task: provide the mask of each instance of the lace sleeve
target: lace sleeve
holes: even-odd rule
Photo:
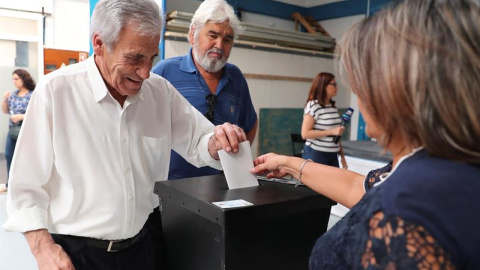
[[[362,256],[362,265],[364,269],[456,269],[450,260],[450,257],[436,240],[423,226],[410,223],[399,217],[385,218],[384,212],[378,212],[370,219],[369,226],[369,236],[365,246],[365,251]]]
[[[375,170],[370,171],[367,175],[364,181],[364,187],[367,192],[372,188],[373,188],[374,184],[380,182],[380,175],[390,172],[392,169],[392,161],[385,166]]]

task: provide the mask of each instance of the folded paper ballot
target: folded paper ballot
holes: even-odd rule
[[[243,188],[247,187],[258,186],[258,181],[254,174],[249,171],[253,168],[253,160],[249,141],[247,141],[240,143],[238,153],[226,153],[223,149],[218,152],[223,169],[229,189]]]

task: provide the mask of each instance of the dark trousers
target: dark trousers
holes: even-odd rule
[[[339,167],[338,157],[338,153],[336,152],[325,152],[317,151],[312,148],[309,146],[305,146],[303,151],[302,158],[306,159],[310,159],[315,162],[318,163],[335,167]]]
[[[89,246],[82,242],[77,240],[73,241],[70,237],[66,236],[52,234],[54,241],[62,247],[70,257],[74,265],[76,270],[135,270],[139,269],[144,270],[163,270],[167,269],[165,259],[164,253],[163,234],[161,230],[161,217],[157,207],[155,211],[150,214],[149,218],[141,232],[141,239],[126,249],[114,252],[109,252],[105,250]]]
[[[149,232],[149,236],[151,237],[151,241],[153,246],[154,254],[155,270],[164,270],[168,269],[167,266],[166,247],[163,235],[161,212],[159,211],[159,207],[155,207],[153,211],[149,216],[145,225],[145,227]]]
[[[7,134],[5,152],[6,163],[7,169],[7,180],[6,185],[8,188],[8,178],[10,169],[17,140],[16,139],[12,139],[9,134]]]

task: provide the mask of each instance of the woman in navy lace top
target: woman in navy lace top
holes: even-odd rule
[[[479,228],[480,192],[480,93],[480,8],[478,2],[467,0],[406,0],[395,4],[360,22],[347,32],[338,46],[339,66],[352,90],[358,97],[358,104],[367,125],[366,132],[368,136],[374,138],[394,155],[392,163],[365,176],[348,171],[311,162],[298,158],[269,154],[258,157],[254,162],[256,167],[251,171],[257,173],[268,172],[268,177],[280,177],[290,174],[320,193],[352,209],[330,230],[317,240],[310,257],[310,269],[480,269],[480,232]]]

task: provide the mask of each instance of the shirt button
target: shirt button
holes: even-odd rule
[[[129,173],[131,170],[130,166],[129,168],[128,166],[125,170],[125,172]]]

